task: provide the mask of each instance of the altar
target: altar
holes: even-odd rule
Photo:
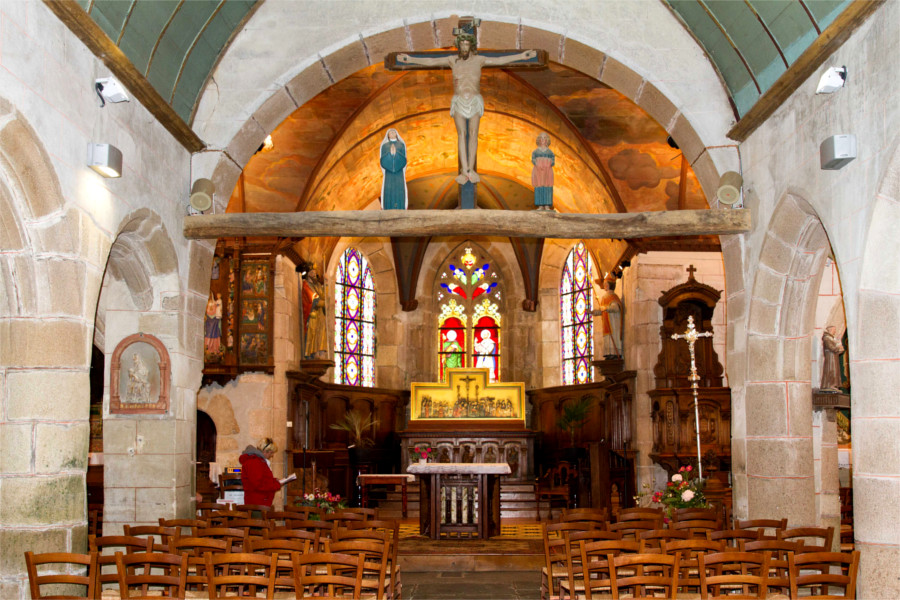
[[[420,477],[420,533],[436,540],[443,534],[475,533],[479,539],[487,539],[500,534],[500,476],[511,474],[507,463],[416,463],[409,466],[406,471]]]

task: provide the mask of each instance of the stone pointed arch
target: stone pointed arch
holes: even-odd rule
[[[746,371],[738,380],[746,383],[733,397],[733,412],[736,416],[732,434],[732,450],[735,487],[735,513],[740,518],[755,518],[761,515],[787,517],[792,526],[816,525],[812,431],[812,402],[810,354],[818,289],[823,267],[831,248],[824,226],[810,204],[799,196],[788,194],[775,207],[763,240],[758,266],[749,297]]]
[[[861,551],[861,569],[859,597],[900,597],[900,582],[883,567],[900,563],[900,528],[895,519],[885,518],[884,507],[895,506],[900,489],[900,455],[896,449],[900,435],[900,404],[897,400],[897,391],[900,387],[900,238],[897,234],[897,225],[900,221],[900,143],[895,135],[893,152],[875,198],[862,265],[858,299],[858,315],[855,321],[849,315],[852,397],[854,534],[856,547]]]

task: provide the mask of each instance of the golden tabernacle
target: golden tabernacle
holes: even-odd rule
[[[448,370],[447,383],[421,383],[415,382],[411,384],[411,422],[417,422],[443,420],[483,420],[524,423],[524,383],[520,382],[492,383],[488,382],[489,370],[482,368],[460,368]]]

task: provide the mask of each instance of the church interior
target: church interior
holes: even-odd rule
[[[242,496],[240,456],[266,438],[278,448],[269,463],[275,478],[297,477],[275,495],[273,510],[283,512],[312,495],[339,495],[348,506],[368,506],[433,543],[509,536],[507,527],[544,529],[571,511],[593,509],[612,522],[627,510],[655,507],[674,482],[699,475],[702,504],[681,495],[667,510],[710,507],[722,531],[758,519],[786,520],[790,528],[832,528],[825,550],[853,554],[855,594],[862,598],[898,598],[900,460],[900,109],[900,2],[870,0],[571,0],[550,3],[231,0],[173,3],[150,0],[20,0],[0,7],[0,599],[33,597],[25,553],[87,553],[95,538],[197,517],[204,505]],[[446,563],[401,557],[405,569],[441,570]]]

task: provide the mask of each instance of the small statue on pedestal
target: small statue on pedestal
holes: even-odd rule
[[[543,132],[538,135],[536,142],[537,147],[532,154],[532,162],[534,166],[532,174],[532,184],[534,188],[534,203],[538,210],[552,210],[554,177],[553,170],[555,163],[555,155],[549,148],[551,140],[549,134]]]
[[[826,327],[822,337],[823,351],[823,364],[820,391],[836,393],[840,392],[840,388],[842,384],[840,363],[841,361],[841,355],[845,350],[840,341],[835,337],[836,327],[832,325]]]
[[[599,330],[602,335],[602,350],[604,359],[619,359],[623,357],[623,344],[622,329],[624,306],[621,300],[614,292],[616,278],[609,273],[603,281],[604,291],[598,302],[598,308],[593,311],[593,316],[598,318]],[[597,283],[601,283],[598,277]]]

